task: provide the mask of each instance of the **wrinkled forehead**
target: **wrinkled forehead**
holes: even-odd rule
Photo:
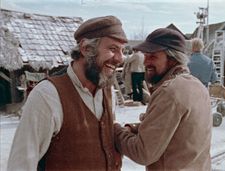
[[[122,41],[121,41],[118,39],[110,37],[102,37],[100,40],[100,44],[106,46],[114,46],[118,48],[123,48],[124,50],[125,46],[126,43]]]

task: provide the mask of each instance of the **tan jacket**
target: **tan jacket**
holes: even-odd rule
[[[140,164],[145,165],[147,170],[170,171],[211,171],[211,166],[210,151],[212,118],[210,110],[211,110],[209,93],[205,87],[195,78],[188,73],[188,69],[183,66],[177,66],[170,71],[163,79],[163,80],[151,89],[152,93],[144,118],[138,129],[138,134],[131,133],[127,131],[118,124],[114,125],[116,137],[116,142],[120,151],[131,159]]]

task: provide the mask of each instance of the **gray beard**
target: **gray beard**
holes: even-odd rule
[[[115,71],[114,74],[110,77],[105,77],[104,75],[100,74],[100,77],[98,85],[99,88],[103,88],[107,86],[112,86],[114,83],[115,78],[116,80],[115,75],[116,77]]]
[[[101,71],[100,67],[98,66],[96,62],[96,58],[94,57],[90,57],[86,64],[85,69],[86,67],[85,74],[85,75],[87,78],[89,80],[95,85],[99,88],[104,88],[104,87],[113,85],[115,77],[115,71],[114,74],[109,78],[107,77],[102,74]]]

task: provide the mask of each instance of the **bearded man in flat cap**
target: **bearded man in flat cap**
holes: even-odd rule
[[[122,63],[123,56],[122,52],[127,39],[119,19],[113,16],[106,16],[91,19],[84,22],[76,31],[74,35],[77,45],[71,54],[73,60],[70,64],[65,74],[58,76],[50,77],[46,80],[40,82],[32,91],[28,98],[23,111],[22,118],[16,133],[10,155],[8,165],[8,171],[33,171],[37,170],[54,171],[119,171],[121,167],[121,157],[117,152],[114,145],[113,123],[111,89],[112,82],[117,66]]]
[[[212,121],[210,99],[208,91],[201,82],[190,74],[187,66],[188,58],[185,54],[185,42],[184,38],[179,32],[165,28],[161,28],[154,31],[147,37],[145,41],[134,48],[143,52],[145,56],[144,64],[146,69],[145,78],[150,86],[149,89],[151,93],[148,106],[144,115],[140,118],[141,122],[138,124],[127,124],[123,128],[117,122],[114,126],[116,143],[120,152],[136,162],[146,166],[146,170],[151,171],[211,171],[211,160],[210,155],[211,133]]]

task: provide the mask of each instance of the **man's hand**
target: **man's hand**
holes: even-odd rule
[[[126,130],[135,134],[139,133],[138,132],[138,130],[140,123],[129,123],[125,124],[125,126]]]
[[[129,132],[131,132],[131,127],[129,125],[125,125],[124,128]]]
[[[144,120],[145,114],[146,113],[141,113],[139,116],[139,120],[142,121]]]

